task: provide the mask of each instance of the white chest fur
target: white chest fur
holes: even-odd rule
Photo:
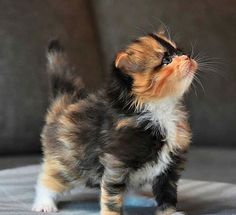
[[[132,187],[136,188],[148,183],[151,183],[154,177],[159,175],[166,170],[171,162],[171,158],[170,153],[175,151],[176,143],[176,123],[179,117],[177,113],[176,106],[177,102],[173,100],[165,100],[163,101],[155,102],[151,102],[148,104],[146,106],[147,113],[146,113],[138,119],[141,123],[144,120],[150,120],[150,125],[147,127],[154,125],[159,126],[159,129],[165,134],[166,138],[167,144],[163,146],[162,150],[157,154],[158,158],[158,163],[152,163],[150,162],[146,164],[140,169],[130,175],[130,183]]]

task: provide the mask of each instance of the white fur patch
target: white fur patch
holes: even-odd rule
[[[58,210],[56,205],[56,201],[57,193],[52,191],[51,191],[44,186],[39,182],[38,181],[36,188],[36,194],[34,202],[32,209],[32,211],[39,212],[57,212]]]
[[[169,154],[170,153],[165,153],[165,150],[161,152],[160,157],[157,164],[155,163],[151,163],[151,162],[147,164],[143,167],[135,172],[131,173],[130,176],[130,186],[135,189],[141,187],[139,186],[144,186],[152,183],[154,177],[159,175],[166,170],[166,169],[171,161]]]
[[[130,185],[135,187],[139,187],[141,185],[148,183],[148,184],[152,182],[154,177],[159,175],[165,171],[168,167],[171,162],[170,152],[175,152],[176,147],[176,138],[177,130],[176,123],[179,119],[178,113],[176,109],[177,101],[172,98],[171,99],[167,99],[160,101],[156,101],[146,104],[144,114],[138,119],[140,123],[145,120],[150,120],[150,124],[146,126],[148,128],[154,126],[158,126],[160,130],[166,137],[167,144],[163,146],[163,147],[159,154],[157,154],[158,158],[158,162],[156,163],[151,162],[146,164],[145,166],[130,175]]]

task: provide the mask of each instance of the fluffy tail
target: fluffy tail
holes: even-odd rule
[[[69,94],[77,98],[81,98],[85,97],[86,93],[84,88],[84,84],[79,76],[75,74],[75,72],[70,66],[67,59],[67,56],[63,49],[58,40],[52,40],[49,44],[48,48],[47,57],[48,61],[47,70],[50,76],[51,86],[54,99],[57,95],[64,94]]]

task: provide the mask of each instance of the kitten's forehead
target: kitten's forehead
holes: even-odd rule
[[[151,37],[163,47],[164,47],[169,54],[173,54],[177,52],[178,51],[177,48],[176,48],[169,42],[168,42],[156,34],[151,33],[151,34],[148,35]]]

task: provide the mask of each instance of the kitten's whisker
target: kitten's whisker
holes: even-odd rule
[[[204,62],[206,63],[198,63],[198,67],[201,68],[210,68],[219,69],[223,69],[222,66],[222,64],[208,63]]]
[[[226,76],[223,74],[219,72],[218,71],[211,68],[207,68],[201,69],[203,68],[198,68],[198,72],[205,73],[205,74],[208,73],[206,74],[213,73],[219,75],[220,77],[225,79],[226,80],[227,80]]]
[[[199,65],[198,68],[202,70],[214,70],[218,71],[222,69],[218,66],[208,65],[206,65],[202,66],[204,65]]]
[[[190,41],[191,49],[191,53],[190,58],[195,59],[194,53],[195,55],[194,51],[196,47],[196,41],[193,42],[195,43],[191,42]]]
[[[209,62],[201,62],[199,63],[198,61],[198,65],[201,66],[211,66],[217,68],[221,68],[223,65],[219,63]]]
[[[196,79],[196,81],[201,87],[205,95],[205,90],[202,83],[201,82],[197,77],[195,74],[194,79],[195,81]]]
[[[223,61],[222,61],[214,59],[200,58],[196,59],[195,60],[199,63],[204,63],[202,64],[206,63],[217,64],[221,65],[225,62]]]
[[[191,51],[190,58],[193,58],[194,54],[194,48],[192,42],[190,42],[191,47]]]
[[[199,59],[204,60],[209,60],[207,61],[211,60],[216,61],[221,61],[222,60],[223,62],[224,59],[217,57],[212,57],[207,54],[207,52],[201,51],[197,52],[199,53],[194,57],[195,61],[196,59],[199,60]]]
[[[160,19],[156,17],[152,16],[152,18],[156,20],[160,23],[163,28],[164,26],[164,29],[166,32],[169,40],[172,41],[171,37],[170,28],[168,28],[166,24]]]
[[[193,88],[195,96],[197,97],[198,95],[197,94],[196,87],[194,83],[193,81],[191,85],[190,84],[191,88]]]
[[[205,56],[201,56],[201,57],[206,59],[209,60],[224,60],[224,59],[216,57],[211,57]]]
[[[151,23],[149,19],[147,18],[146,20],[149,26],[151,26],[151,30],[152,32],[156,32],[156,30],[155,26]]]
[[[199,51],[193,58],[196,60],[200,55]]]
[[[173,35],[172,36],[173,41],[177,41],[180,40],[181,36],[182,38],[182,34],[180,33],[176,33]]]
[[[137,26],[134,26],[135,29],[139,31],[140,34],[140,31],[143,35],[147,35],[149,33],[145,31],[141,28]]]

